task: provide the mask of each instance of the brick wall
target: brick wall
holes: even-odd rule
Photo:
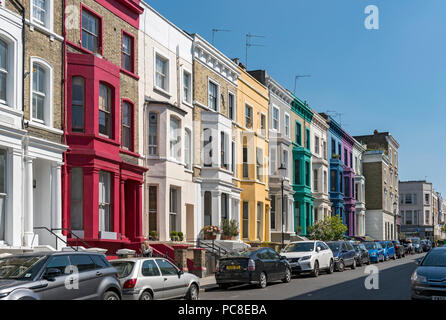
[[[364,163],[363,168],[365,179],[365,187],[366,209],[368,210],[383,209],[383,183],[382,179],[383,173],[382,163],[375,162],[373,163]]]

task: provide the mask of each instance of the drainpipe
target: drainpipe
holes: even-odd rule
[[[62,54],[63,82],[63,101],[61,113],[61,117],[63,136],[63,144],[67,145],[66,129],[67,115],[67,74],[66,51],[66,29],[65,22],[66,16],[65,12],[66,4],[66,0],[62,0],[63,18],[62,26],[63,46]],[[61,192],[63,196],[61,200],[62,208],[62,227],[64,228],[68,227],[65,214],[66,212],[66,200],[67,173],[66,154],[68,150],[63,153],[63,160],[62,160],[64,164],[62,170],[62,187],[65,192]],[[67,232],[63,229],[62,233],[64,236],[68,236]]]

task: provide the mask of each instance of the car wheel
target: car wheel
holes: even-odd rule
[[[358,260],[357,266],[360,267],[363,265],[361,256]]]
[[[198,286],[195,284],[191,284],[191,285],[186,296],[186,299],[191,300],[198,300],[199,293]]]
[[[356,269],[356,259],[353,259],[353,263],[351,267],[352,270]]]
[[[289,283],[291,280],[291,270],[288,268],[286,268],[285,275],[284,279],[281,280],[285,283]]]
[[[319,275],[319,265],[318,261],[315,261],[313,271],[312,273],[313,277],[318,277]]]
[[[120,298],[118,294],[113,291],[106,291],[104,295],[103,300],[120,300]]]
[[[328,269],[328,273],[331,274],[334,272],[334,265],[333,260],[330,260],[330,264]]]
[[[339,272],[343,272],[345,267],[345,265],[343,261],[344,260],[340,260],[338,264],[338,268],[337,268]]]
[[[140,300],[153,300],[153,296],[150,292],[146,291],[147,292],[143,292],[140,298]]]
[[[259,277],[259,280],[258,287],[263,289],[264,288],[267,286],[267,278],[265,273],[263,272],[262,271]]]

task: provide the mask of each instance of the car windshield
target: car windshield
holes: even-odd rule
[[[239,251],[232,251],[223,256],[226,258],[237,257],[251,257],[252,254],[256,251],[258,251],[258,248],[248,248],[247,250]]]
[[[128,276],[129,276],[132,271],[135,264],[133,261],[110,261],[111,265],[117,269],[119,278],[124,278]]]
[[[312,252],[314,249],[314,243],[290,243],[284,250],[284,252]]]
[[[421,266],[432,267],[446,267],[446,251],[444,250],[440,250],[436,251],[432,251],[428,254],[427,254],[422,263]]]
[[[9,257],[0,259],[0,279],[28,280],[29,281],[33,279],[40,270],[43,264],[46,260],[46,256],[23,256],[21,257]]]
[[[340,242],[328,242],[327,244],[333,252],[338,252],[340,248],[341,244]]]
[[[366,246],[365,247],[369,250],[376,249],[376,247],[375,243],[371,242],[367,242],[363,244]]]
[[[414,244],[420,244],[420,239],[413,238],[412,241]]]

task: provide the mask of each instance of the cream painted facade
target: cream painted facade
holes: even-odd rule
[[[193,133],[193,114],[192,95],[193,91],[192,64],[192,37],[178,28],[144,2],[140,2],[145,11],[140,18],[139,45],[139,97],[141,114],[139,126],[144,131],[139,136],[141,160],[140,165],[150,168],[145,177],[144,200],[143,235],[147,236],[153,230],[157,231],[160,241],[170,241],[170,231],[182,232],[187,240],[195,239],[199,231],[195,217],[201,210],[198,196],[201,186],[193,181],[192,158],[194,148]]]
[[[365,236],[365,216],[366,212],[365,185],[365,177],[364,177],[362,164],[363,154],[367,148],[356,140],[353,146],[353,168],[355,173],[354,188],[355,203],[356,223],[356,230],[357,236]]]
[[[329,126],[323,117],[316,112],[314,112],[310,127],[311,141],[310,145],[312,154],[312,171],[311,175],[312,179],[311,183],[314,200],[313,215],[314,222],[318,221],[331,216],[331,208],[332,204],[329,199],[329,181],[328,183],[329,175],[328,152],[328,130]]]

